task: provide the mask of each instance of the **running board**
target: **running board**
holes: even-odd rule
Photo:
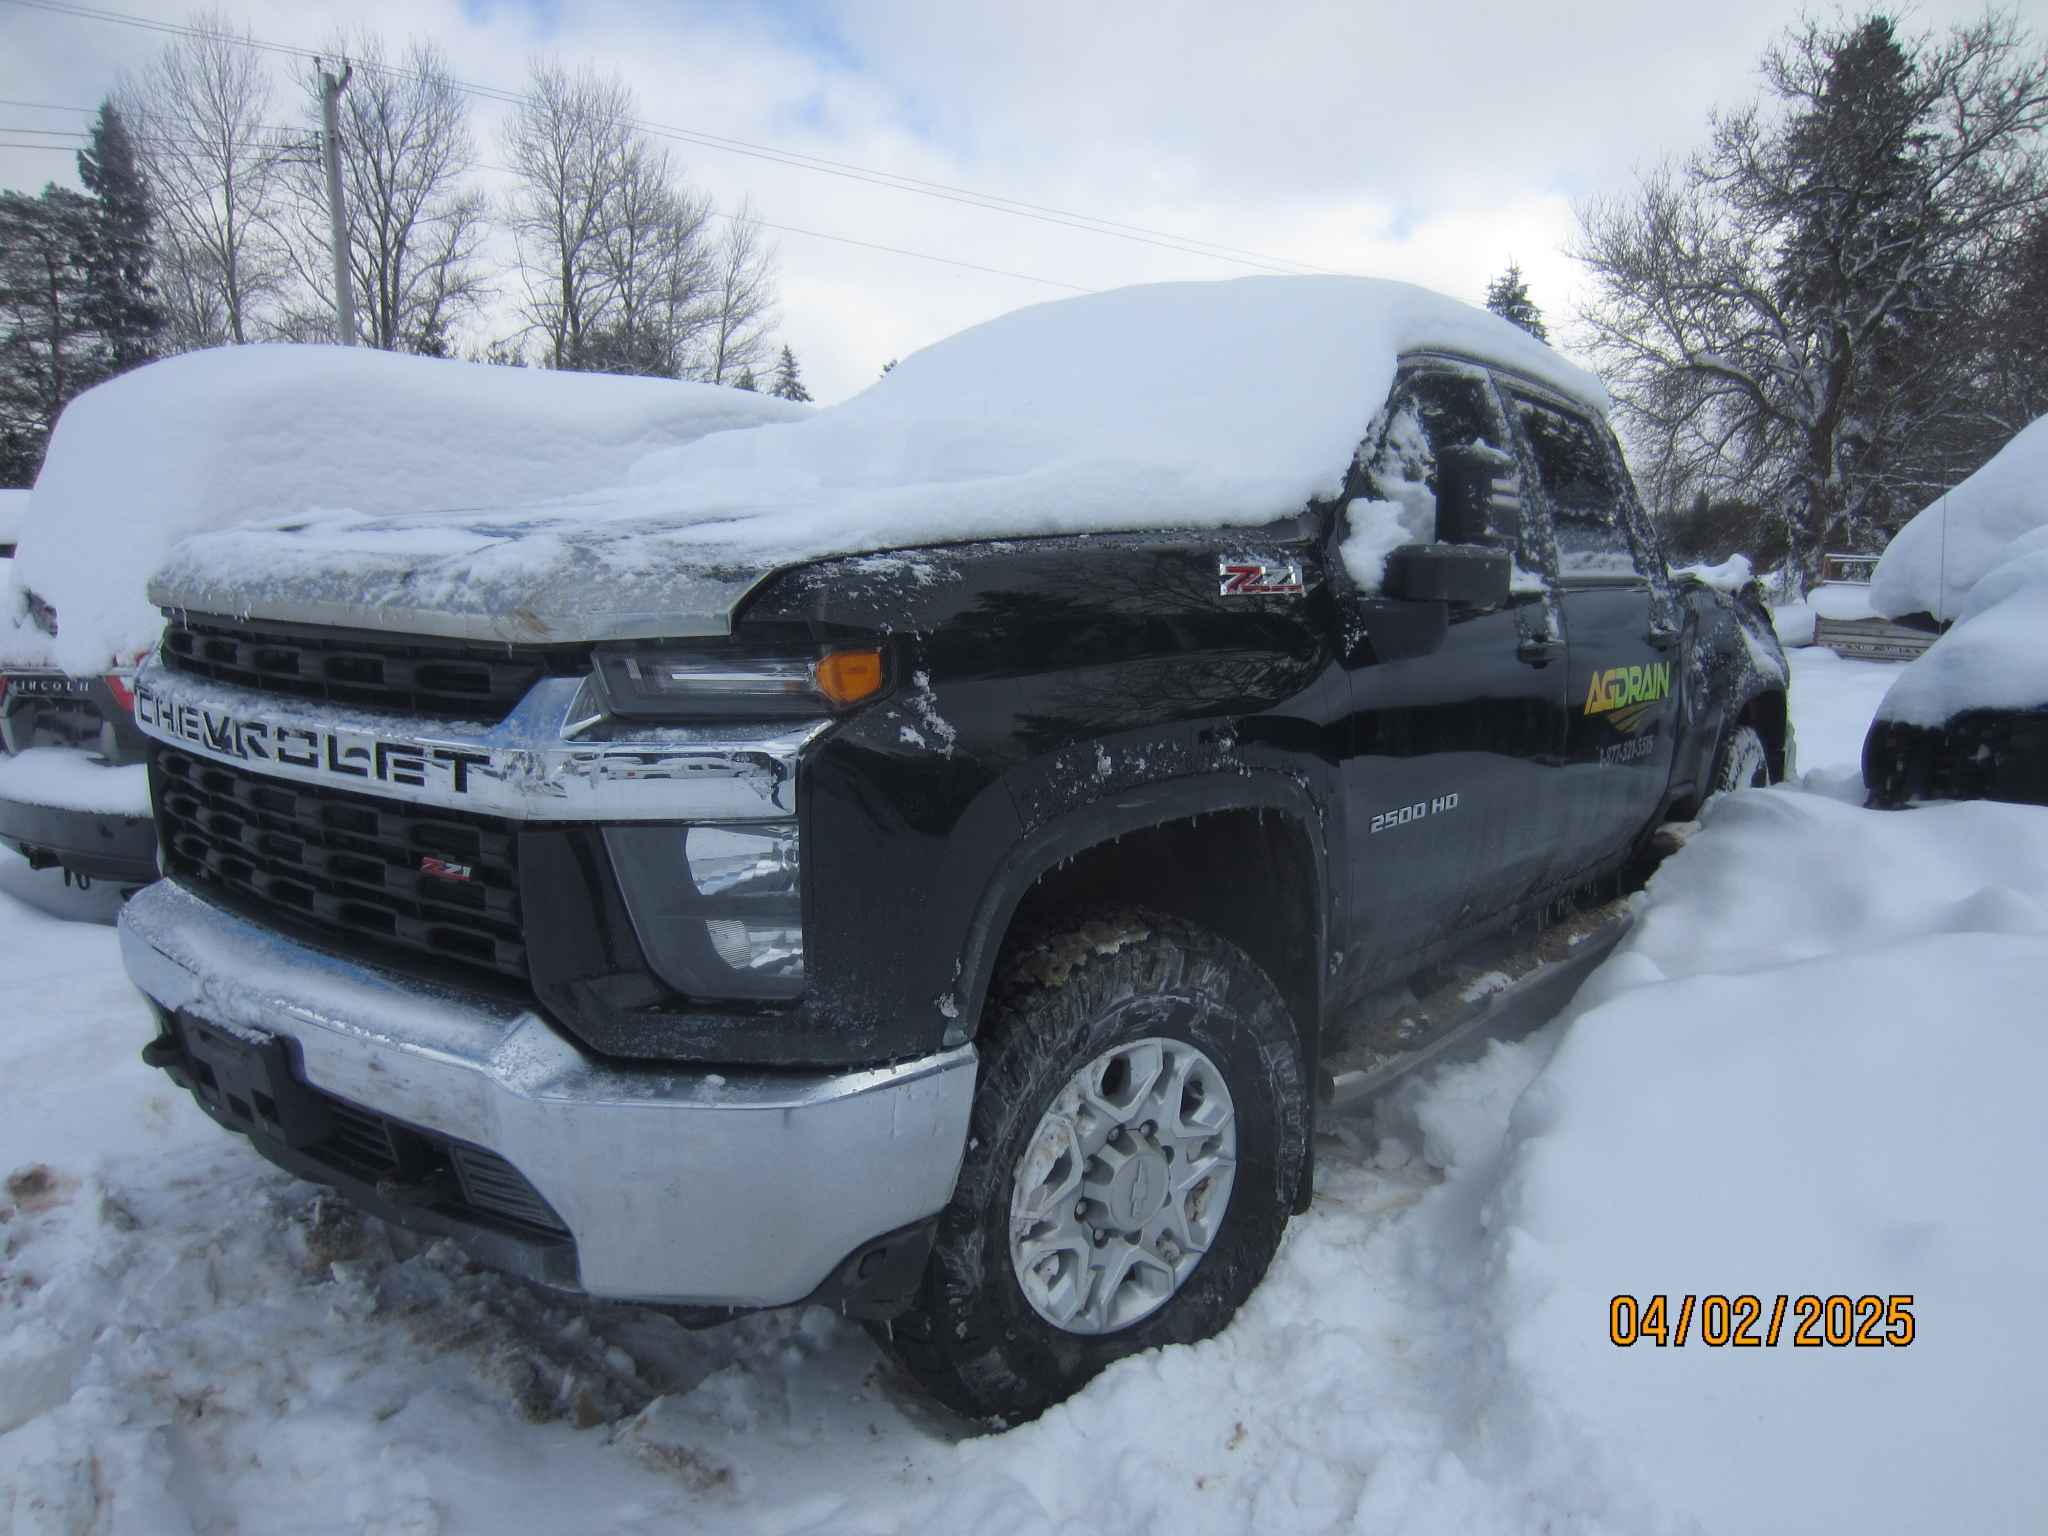
[[[1632,925],[1632,916],[1620,901],[1602,923],[1581,933],[1563,957],[1539,964],[1505,986],[1459,1004],[1426,1044],[1392,1056],[1382,1056],[1366,1065],[1344,1067],[1342,1054],[1322,1076],[1321,1101],[1325,1109],[1343,1110],[1364,1107],[1401,1078],[1422,1067],[1476,1056],[1490,1041],[1518,1038],[1547,1022],[1565,1008],[1588,975],[1613,951]]]

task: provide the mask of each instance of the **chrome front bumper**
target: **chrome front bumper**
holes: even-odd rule
[[[231,914],[166,879],[132,899],[119,920],[127,974],[159,1005],[242,1034],[288,1038],[306,1083],[341,1100],[497,1154],[526,1178],[564,1220],[575,1242],[580,1288],[596,1296],[718,1306],[767,1307],[805,1299],[862,1243],[935,1215],[950,1199],[963,1151],[976,1073],[971,1045],[895,1066],[819,1074],[683,1071],[604,1064],[579,1052],[532,1010],[473,993],[443,989],[314,949]]]

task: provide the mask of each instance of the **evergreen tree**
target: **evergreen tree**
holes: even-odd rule
[[[770,392],[774,397],[799,403],[809,403],[812,397],[801,381],[798,362],[791,348],[785,343],[781,348],[776,368],[774,384]]]
[[[733,381],[732,387],[749,392],[758,392],[759,386],[752,367],[744,367]]]
[[[1991,445],[1985,317],[1994,315],[2028,219],[2048,210],[2048,61],[2013,15],[1993,12],[1940,38],[1903,41],[1883,14],[1798,26],[1762,60],[1768,99],[1714,118],[1711,143],[1688,161],[1648,174],[1637,194],[1585,206],[1574,254],[1589,265],[1598,291],[1581,315],[1656,501],[1669,508],[1696,491],[1752,502],[1789,530],[1801,584],[1817,581],[1824,549],[1874,545],[1880,532],[1979,463]]]
[[[123,372],[156,356],[167,318],[153,281],[154,250],[149,188],[138,166],[133,141],[119,112],[110,99],[102,102],[88,145],[77,156],[80,179],[94,201],[87,261],[86,315],[97,333],[106,374]]]
[[[1531,297],[1518,265],[1511,261],[1505,272],[1489,284],[1485,304],[1488,310],[1515,325],[1540,341],[1548,343],[1547,329],[1540,310]]]
[[[0,459],[4,459],[4,484],[22,486],[32,483],[58,415],[69,400],[103,376],[96,335],[88,314],[89,253],[93,237],[93,203],[79,194],[52,185],[38,199],[14,191],[0,192]]]

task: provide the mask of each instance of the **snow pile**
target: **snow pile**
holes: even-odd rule
[[[1796,741],[1800,787],[1813,792],[1828,794],[1858,806],[1864,803],[1867,792],[1861,773],[1862,749],[1878,704],[1900,674],[1896,663],[1842,657],[1826,647],[1809,646],[1788,652],[1791,674],[1788,699]]]
[[[1600,1449],[1592,1478],[1628,1468],[1661,1508],[1712,1531],[2041,1530],[2048,1521],[2048,1486],[2030,1472],[2048,1399],[2048,1342],[2009,1327],[2048,1287],[2048,1233],[2037,1217],[2048,1130],[2037,1105],[2048,1056],[2035,998],[2048,957],[2048,812],[1979,804],[1886,816],[1783,790],[1733,796],[1652,883],[1637,932],[1587,988],[1551,1066],[1515,1109],[1507,1171],[1487,1210],[1495,1317],[1516,1379]],[[1818,1349],[1778,1348],[1613,1347],[1606,1337],[1611,1296],[1665,1294],[1689,1293],[1759,1294],[1768,1313],[1776,1294],[1913,1295],[1919,1335],[1912,1347]]]
[[[2048,524],[2011,542],[1997,563],[1970,589],[1953,626],[1903,670],[1878,711],[1880,718],[1936,728],[1965,709],[2025,710],[2048,706]],[[2048,486],[2042,487],[2042,505],[2048,511]]]
[[[1293,515],[1313,497],[1336,496],[1360,439],[1386,396],[1400,352],[1430,346],[1495,356],[1588,401],[1605,401],[1598,382],[1511,325],[1484,311],[1407,284],[1342,277],[1292,277],[1145,286],[1050,303],[1006,314],[914,354],[857,398],[798,420],[649,452],[616,485],[479,524],[474,518],[296,518],[293,530],[240,530],[189,543],[165,576],[182,590],[209,592],[218,572],[241,573],[247,590],[333,600],[345,589],[360,603],[488,616],[583,580],[638,614],[691,600],[675,570],[769,570],[819,557],[997,537],[1153,528],[1252,526]],[[447,504],[453,488],[416,486],[423,505]],[[235,601],[233,575],[217,591]]]
[[[1878,614],[1894,618],[1925,611],[1945,620],[1956,616],[1972,587],[1996,563],[2012,540],[2048,522],[2048,416],[2029,424],[1977,472],[1913,517],[1891,541],[1876,569],[1871,586],[1872,606]]]
[[[0,801],[45,806],[96,814],[147,817],[151,814],[146,766],[140,763],[111,768],[92,754],[69,748],[41,747],[10,756],[0,755]]]
[[[699,384],[497,367],[322,346],[265,345],[190,354],[145,367],[90,390],[67,406],[54,433],[16,561],[16,575],[56,608],[60,633],[50,656],[72,673],[94,673],[155,643],[162,619],[144,596],[147,577],[181,536],[259,519],[288,522],[327,512],[362,514],[464,509],[485,511],[616,482],[632,462],[655,450],[734,428],[800,418],[805,409],[754,394]]]
[[[0,545],[12,545],[18,543],[27,518],[30,501],[30,492],[18,489],[0,489]]]

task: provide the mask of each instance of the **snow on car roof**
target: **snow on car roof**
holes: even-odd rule
[[[2007,545],[1997,563],[1972,586],[1953,627],[1903,669],[1878,708],[1877,718],[1936,728],[1966,709],[2027,710],[2048,707],[2048,520]]]
[[[1407,284],[1351,277],[1260,277],[1128,288],[1015,310],[913,354],[857,398],[797,420],[651,451],[614,485],[508,515],[374,520],[338,514],[287,529],[238,530],[189,543],[161,578],[190,605],[322,614],[328,622],[369,622],[511,636],[491,625],[516,611],[536,638],[660,633],[663,621],[694,621],[669,633],[720,633],[752,584],[777,568],[815,558],[982,539],[1084,532],[1261,525],[1334,494],[1403,353],[1438,349],[1496,360],[1598,408],[1606,399],[1596,379],[1489,312]],[[450,505],[423,492],[419,507]]]
[[[179,356],[133,371],[86,392],[65,409],[51,441],[14,565],[19,582],[52,603],[59,621],[53,659],[71,672],[92,672],[154,644],[162,619],[145,595],[148,576],[181,537],[259,518],[288,521],[324,512],[391,513],[427,507],[487,510],[614,482],[641,456],[718,431],[802,417],[806,408],[747,392],[694,383],[499,367],[335,347],[280,344],[227,348]]]
[[[1871,603],[1876,613],[1893,618],[1924,612],[1945,619],[1956,617],[1973,585],[1993,566],[2014,539],[2048,522],[2048,417],[2042,417],[2020,431],[1977,472],[1918,513],[1892,539],[1871,580]]]

